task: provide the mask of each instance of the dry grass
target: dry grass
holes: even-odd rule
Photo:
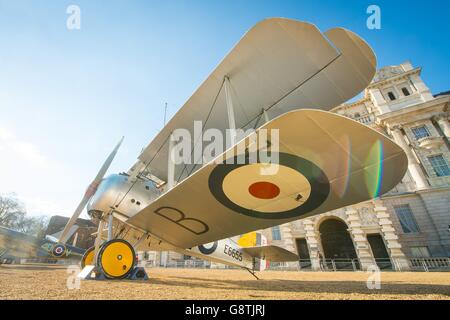
[[[450,273],[381,273],[381,290],[369,290],[366,286],[367,274],[363,272],[339,272],[335,273],[321,272],[283,272],[267,271],[259,274],[262,280],[256,280],[244,270],[163,269],[148,269],[150,279],[146,281],[81,281],[81,289],[69,290],[66,285],[68,276],[65,266],[30,265],[0,265],[0,299],[415,299],[450,299]]]

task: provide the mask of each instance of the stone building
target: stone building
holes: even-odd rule
[[[359,100],[336,107],[332,111],[360,122],[390,137],[405,150],[409,163],[408,170],[402,182],[387,194],[377,199],[286,224],[263,231],[269,242],[298,253],[300,257],[300,268],[316,270],[320,268],[319,255],[337,268],[349,266],[364,270],[375,263],[382,267],[405,270],[410,267],[412,257],[450,257],[450,135],[449,116],[450,92],[433,96],[429,89],[420,77],[421,68],[415,68],[408,62],[396,66],[391,66],[380,69]],[[149,252],[152,256],[153,264],[164,266],[170,263],[184,261],[188,258],[175,253],[159,252]],[[298,267],[298,263],[293,263],[293,267]]]
[[[332,111],[365,124],[390,137],[405,150],[409,163],[407,172],[401,183],[388,193],[374,200],[290,223],[264,231],[270,243],[280,245],[294,252],[298,252],[302,261],[300,265],[305,268],[319,269],[319,256],[332,260],[336,264],[347,264],[351,261],[363,270],[376,263],[381,267],[388,267],[405,270],[410,267],[412,258],[425,257],[450,257],[450,143],[449,108],[450,92],[433,96],[429,89],[420,77],[421,68],[415,68],[408,62],[395,66],[385,67],[379,70],[371,84],[367,87],[361,99],[335,107]]]

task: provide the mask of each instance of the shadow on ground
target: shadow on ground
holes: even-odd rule
[[[163,280],[157,279],[150,279],[143,283],[171,286],[184,286],[189,289],[198,288],[208,290],[214,289],[239,290],[248,290],[256,292],[262,292],[266,291],[273,292],[326,293],[347,294],[402,294],[415,295],[442,294],[450,297],[450,286],[446,285],[426,284],[410,284],[399,282],[391,282],[385,283],[381,282],[381,286],[380,290],[369,290],[365,281],[314,281],[284,280],[280,279],[276,280],[227,280],[211,279],[199,278],[171,277]],[[170,278],[178,279],[172,281]]]

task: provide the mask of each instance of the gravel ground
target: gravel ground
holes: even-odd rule
[[[266,271],[258,274],[262,280],[255,280],[250,274],[243,270],[176,269],[163,269],[157,268],[147,269],[150,279],[146,281],[81,281],[80,288],[68,290],[67,285],[69,275],[66,266],[30,265],[0,265],[0,299],[168,299],[334,299],[450,299],[450,273],[381,273],[381,288],[377,290],[368,290],[366,283],[369,274],[362,272],[300,272]]]

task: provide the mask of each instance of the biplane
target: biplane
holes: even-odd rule
[[[352,32],[342,28],[333,28],[323,33],[313,24],[282,18],[269,18],[258,23],[248,31],[180,109],[140,154],[135,164],[126,172],[104,177],[123,140],[116,146],[93,181],[59,238],[58,246],[66,245],[68,231],[86,206],[89,216],[99,221],[95,244],[82,259],[82,267],[90,266],[110,279],[126,278],[136,265],[135,250],[171,250],[204,259],[244,268],[252,272],[263,269],[266,261],[296,261],[298,256],[288,250],[269,244],[259,231],[375,198],[387,192],[400,182],[407,168],[407,159],[403,150],[386,136],[354,120],[329,112],[334,107],[356,96],[371,82],[376,70],[376,58],[368,43]],[[173,155],[179,143],[173,136],[178,129],[189,135],[191,161],[183,163],[174,162]],[[207,150],[212,138],[203,136],[207,131],[231,137],[223,152],[206,157],[199,150]],[[200,136],[195,134],[195,122],[200,123]],[[241,130],[245,133],[237,138],[236,130]]]

